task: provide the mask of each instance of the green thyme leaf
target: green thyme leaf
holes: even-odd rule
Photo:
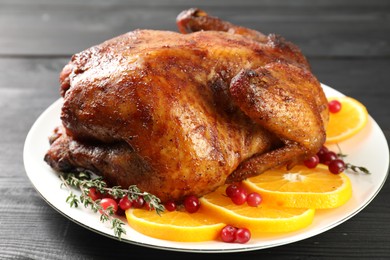
[[[66,202],[70,204],[70,207],[74,207],[77,208],[79,203],[80,203],[76,195],[72,192],[71,191],[68,197],[67,196]]]
[[[123,227],[124,223],[118,219],[117,218],[113,218],[111,222],[112,226],[112,228],[114,231],[114,235],[117,236],[121,241],[122,234],[126,234],[126,231]]]

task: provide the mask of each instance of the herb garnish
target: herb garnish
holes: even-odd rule
[[[106,182],[101,177],[93,178],[91,176],[88,172],[82,172],[78,173],[65,173],[59,176],[62,182],[61,187],[66,187],[70,193],[66,200],[69,205],[76,208],[81,204],[83,204],[85,208],[89,208],[95,213],[99,212],[101,215],[99,220],[103,223],[109,221],[115,235],[120,241],[122,234],[126,234],[124,227],[125,223],[114,216],[114,211],[112,207],[109,207],[104,210],[100,204],[100,199],[94,200],[88,195],[90,188],[96,188],[96,190],[103,194],[108,194],[116,198],[121,198],[127,195],[130,200],[136,200],[141,196],[149,206],[150,209],[154,209],[158,215],[165,210],[159,198],[154,195],[147,192],[143,192],[135,185],[131,185],[128,189],[124,189],[119,186],[108,187]],[[73,193],[71,187],[75,187],[81,191],[80,197]]]

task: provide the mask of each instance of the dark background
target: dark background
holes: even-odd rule
[[[175,19],[179,12],[190,7],[199,7],[214,15],[237,24],[259,30],[265,33],[277,33],[297,44],[308,58],[315,74],[320,81],[364,103],[389,140],[390,134],[389,84],[390,80],[390,1],[382,0],[335,1],[315,0],[273,1],[269,0],[251,1],[219,1],[139,0],[135,1],[113,0],[89,1],[29,0],[0,0],[0,259],[88,259],[160,257],[209,257],[215,259],[265,259],[367,259],[371,258],[390,259],[390,209],[389,204],[390,186],[388,181],[376,198],[361,212],[348,221],[327,232],[299,242],[275,248],[242,253],[205,255],[171,252],[140,247],[124,243],[99,235],[73,223],[46,204],[34,189],[25,173],[22,157],[24,141],[29,129],[38,116],[59,97],[58,73],[73,54],[112,37],[138,28],[176,30]]]

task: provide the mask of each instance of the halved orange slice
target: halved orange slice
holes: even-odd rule
[[[226,225],[211,215],[200,211],[192,214],[180,211],[171,211],[173,212],[166,211],[158,215],[155,211],[151,211],[144,209],[132,209],[134,208],[126,210],[126,217],[129,225],[135,230],[145,235],[156,238],[173,241],[188,242],[193,242],[214,240],[218,239],[221,229]]]
[[[266,203],[262,203],[257,207],[251,207],[246,204],[240,205],[235,205],[230,198],[225,195],[226,186],[222,186],[215,191],[204,196],[200,199],[203,209],[211,215],[216,216],[224,220],[225,223],[238,227],[243,227],[248,228],[253,236],[259,236],[265,233],[276,232],[288,232],[297,230],[305,227],[311,224],[313,220],[315,209],[295,209],[276,206],[271,206]]]
[[[329,121],[328,126],[326,132],[326,143],[335,143],[340,142],[347,139],[351,137],[360,131],[367,124],[368,120],[368,113],[366,107],[361,103],[355,99],[348,97],[332,97],[328,98],[329,101],[334,100],[338,100],[342,106],[340,111],[336,113],[329,113]]]
[[[289,170],[284,167],[267,171],[259,175],[243,181],[243,185],[249,189],[258,192],[266,203],[285,207],[302,208],[314,208],[318,209],[333,208],[340,206],[347,202],[352,197],[352,187],[349,178],[344,173],[336,174],[330,173],[326,166],[320,164],[315,169],[310,169],[304,166],[298,165]]]

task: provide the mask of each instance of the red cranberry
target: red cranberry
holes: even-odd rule
[[[247,191],[242,187],[238,187],[234,193],[233,193],[231,197],[230,197],[233,203],[237,205],[241,205],[245,203],[247,199]]]
[[[221,238],[223,242],[225,242],[230,243],[235,241],[236,237],[237,228],[230,225],[226,225],[221,231]]]
[[[243,244],[243,243],[247,243],[250,239],[251,238],[251,234],[249,230],[250,229],[244,228],[238,228],[236,234],[235,238],[235,242]]]
[[[238,187],[238,185],[234,184],[232,184],[228,186],[225,191],[227,196],[231,198],[236,191],[237,191]]]
[[[252,207],[257,207],[262,201],[261,195],[260,194],[256,192],[252,192],[247,195],[247,204]]]
[[[175,211],[177,206],[176,207],[176,203],[174,201],[170,200],[164,203],[165,210],[166,209],[169,211]]]
[[[142,208],[144,206],[145,202],[142,196],[138,196],[138,198],[132,201],[132,206],[135,208]]]
[[[104,198],[103,197],[103,194],[98,191],[95,187],[93,187],[89,189],[88,196],[94,201],[100,199]]]
[[[124,197],[119,200],[119,206],[122,210],[126,210],[130,208],[131,208],[132,204],[132,203],[129,199],[127,195],[124,196]]]
[[[331,161],[328,166],[329,171],[334,174],[338,174],[344,171],[345,169],[345,165],[344,161],[340,160],[341,159],[338,159]]]
[[[321,163],[326,164],[324,165],[329,165],[330,162],[334,160],[338,159],[338,157],[336,153],[332,151],[327,151],[329,152],[325,153],[322,159]]]
[[[189,195],[191,196],[186,196],[184,199],[183,205],[187,212],[192,213],[194,213],[198,211],[200,207],[200,203],[199,199],[195,196],[193,195]]]
[[[336,113],[340,111],[342,107],[342,104],[337,100],[333,100],[328,103],[329,112],[334,113]]]
[[[319,164],[320,160],[318,156],[319,155],[315,155],[305,160],[304,163],[306,167],[312,169],[310,168],[314,168]]]
[[[118,205],[117,203],[114,199],[108,198],[103,198],[100,202],[100,206],[101,206],[103,210],[107,210],[110,207],[113,211],[114,214],[118,209]],[[103,214],[102,210],[101,213],[102,214]]]

